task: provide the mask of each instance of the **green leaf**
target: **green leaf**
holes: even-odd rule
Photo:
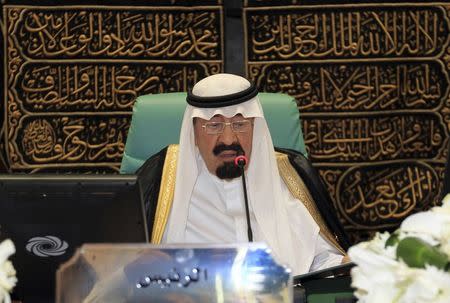
[[[395,245],[399,242],[399,238],[398,234],[394,233],[393,232],[387,240],[385,244],[385,247],[387,247]]]
[[[408,266],[418,268],[424,268],[426,264],[432,265],[440,269],[446,270],[449,266],[450,262],[448,256],[437,248],[418,238],[414,237],[408,237],[399,241],[396,252],[398,259],[402,259]]]

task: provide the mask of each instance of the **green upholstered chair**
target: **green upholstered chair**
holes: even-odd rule
[[[183,116],[186,105],[186,93],[165,93],[161,94],[156,94],[146,95],[138,97],[134,105],[132,119],[121,164],[120,173],[133,173],[151,156],[170,144],[177,144],[179,141],[179,135]],[[288,95],[277,93],[258,93],[272,137],[275,146],[285,148],[293,149],[302,152],[306,157],[306,151],[301,130],[298,110],[294,99]]]

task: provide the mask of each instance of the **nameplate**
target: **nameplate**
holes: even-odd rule
[[[58,303],[85,302],[146,302],[150,299],[156,302],[278,302],[292,302],[292,278],[290,270],[276,261],[265,244],[245,243],[247,244],[213,245],[181,245],[159,246],[147,244],[86,244],[79,248],[72,258],[57,270],[57,288],[56,295]]]

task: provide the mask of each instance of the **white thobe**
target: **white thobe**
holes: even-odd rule
[[[201,159],[200,171],[191,196],[184,238],[184,243],[240,243],[248,241],[243,189],[241,177],[229,181],[219,179],[208,171],[204,163]],[[310,243],[310,247],[314,250],[314,258],[309,270],[313,271],[340,264],[343,257],[337,249],[326,241],[319,233],[319,228],[317,224],[314,228],[316,235],[314,243]],[[307,211],[300,201],[292,196],[285,184],[282,182],[282,190],[289,192],[290,201],[285,201],[288,212],[289,220],[294,241],[302,236],[302,222],[297,218],[303,218],[299,213]],[[250,219],[254,242],[267,242],[255,217],[249,202]],[[294,274],[303,274],[292,268]]]

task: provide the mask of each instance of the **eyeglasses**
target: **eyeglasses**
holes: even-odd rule
[[[203,129],[205,130],[207,134],[211,135],[215,135],[223,133],[224,130],[227,125],[230,125],[233,132],[236,133],[244,133],[250,131],[251,129],[252,122],[249,120],[240,120],[242,121],[226,122],[208,122],[202,125]]]

